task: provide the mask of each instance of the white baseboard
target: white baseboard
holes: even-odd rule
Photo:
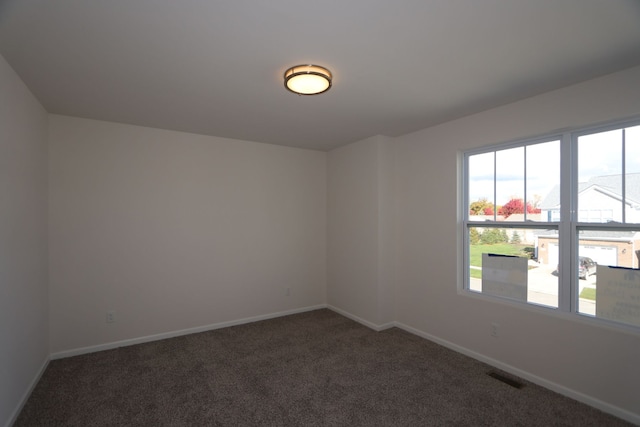
[[[32,392],[42,376],[46,369],[51,358],[47,356],[44,361],[40,368],[30,383],[22,397],[19,402],[19,403],[10,416],[5,425],[5,427],[10,427],[14,424]]]
[[[357,322],[367,327],[376,331],[381,331],[395,326],[394,322],[390,322],[382,325],[377,325],[373,323],[352,314],[334,306],[328,305],[325,307],[341,315]]]
[[[514,375],[520,377],[538,385],[593,407],[627,421],[636,425],[640,425],[640,415],[631,412],[605,402],[530,373],[481,354],[406,325],[399,322],[393,322],[395,326],[408,332],[439,344],[452,350],[470,357]]]
[[[327,308],[325,304],[311,306],[290,310],[245,318],[217,323],[203,326],[174,331],[146,336],[80,348],[54,353],[50,356],[52,360],[75,356],[100,351],[139,344],[196,333],[204,332],[217,329],[244,324],[310,311]]]

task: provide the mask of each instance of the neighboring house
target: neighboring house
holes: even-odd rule
[[[636,233],[624,231],[601,231],[585,230],[580,235],[579,255],[591,258],[599,264],[604,265],[639,268],[640,244],[640,233]],[[558,234],[554,231],[539,232],[537,236],[537,253],[538,261],[543,264],[557,265],[559,258]]]
[[[593,176],[588,182],[579,183],[578,204],[578,222],[605,222],[622,220],[622,184],[621,175]],[[624,201],[626,222],[640,222],[640,173],[626,174],[625,185],[625,191],[626,197]],[[560,221],[560,188],[556,185],[542,201],[540,205],[542,218],[551,221]]]
[[[622,222],[623,203],[621,175],[593,176],[589,181],[579,184],[578,203],[578,222],[602,223],[616,221]],[[580,235],[579,255],[590,257],[599,264],[638,268],[640,253],[640,233],[636,232],[607,231],[585,230]],[[627,223],[640,223],[640,173],[626,174],[624,206],[625,218]],[[557,232],[553,231],[537,232],[537,247],[538,261],[544,264],[557,265],[559,252]],[[556,186],[543,200],[540,205],[542,217],[552,221],[559,221],[560,197],[559,187]]]

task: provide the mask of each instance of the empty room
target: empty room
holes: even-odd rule
[[[444,0],[260,1],[140,0],[88,1],[0,0],[0,426],[173,425],[640,425],[640,2],[633,0]]]

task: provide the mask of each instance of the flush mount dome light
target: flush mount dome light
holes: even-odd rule
[[[290,91],[300,95],[315,95],[325,92],[331,87],[332,75],[330,71],[323,67],[315,65],[299,65],[289,68],[284,74],[284,83],[286,88]]]

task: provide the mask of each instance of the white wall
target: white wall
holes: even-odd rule
[[[326,153],[53,115],[50,116],[50,287],[51,350],[53,354],[79,348],[324,304],[326,296]],[[105,323],[106,310],[116,310],[116,323]]]
[[[637,334],[626,333],[549,314],[545,311],[524,310],[459,294],[456,287],[462,271],[458,262],[461,240],[458,210],[459,180],[458,157],[461,150],[533,136],[559,129],[640,115],[640,67],[545,94],[394,139],[396,162],[396,251],[395,276],[396,319],[401,323],[422,332],[515,368],[556,385],[632,413],[640,420],[640,399],[637,394],[640,381],[640,340]],[[500,337],[496,339],[490,336],[490,322],[500,323]]]
[[[392,245],[393,234],[391,194],[392,190],[392,157],[388,143],[382,136],[367,139],[330,151],[328,157],[328,254],[327,301],[330,306],[361,320],[373,327],[379,327],[393,320],[392,287],[393,250]]]
[[[416,330],[634,414],[640,414],[637,386],[640,382],[640,345],[639,336],[458,294],[456,285],[459,278],[458,158],[459,150],[541,134],[557,129],[640,115],[640,67],[393,139],[376,137],[325,153],[59,116],[49,116],[49,256],[50,304],[47,308],[47,149],[45,145],[48,117],[3,59],[0,63],[0,190],[1,216],[0,263],[0,422],[9,419],[49,354],[144,336],[328,303],[376,326],[395,320]],[[500,339],[490,338],[489,323],[501,323]],[[117,322],[105,324],[105,311],[116,310]],[[50,350],[47,346],[47,318],[50,312]]]
[[[48,359],[47,252],[47,152],[46,144],[47,114],[5,60],[0,55],[0,425],[7,423],[15,416],[20,403]]]

